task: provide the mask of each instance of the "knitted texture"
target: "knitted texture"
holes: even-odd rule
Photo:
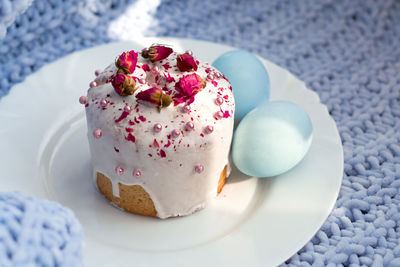
[[[81,226],[71,211],[63,207],[57,203],[25,196],[17,192],[12,193],[0,193],[0,266],[4,267],[41,266],[82,266],[82,252],[83,234]]]
[[[4,37],[5,36],[7,27],[13,23],[17,16],[25,11],[29,6],[32,2],[34,0],[22,0],[16,1],[4,0],[0,0],[0,39]]]
[[[360,266],[400,266],[400,133],[400,14],[400,0],[377,1],[367,0],[312,0],[294,1],[284,0],[188,1],[88,1],[83,4],[79,1],[43,1],[37,1],[8,28],[8,33],[0,44],[0,94],[6,94],[12,85],[20,81],[43,65],[71,52],[128,36],[172,36],[206,40],[230,45],[256,53],[284,67],[296,75],[318,94],[337,124],[344,147],[345,166],[343,182],[338,200],[333,211],[317,234],[298,252],[283,265],[292,266]]]

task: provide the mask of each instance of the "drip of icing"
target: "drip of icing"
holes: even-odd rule
[[[112,192],[114,196],[119,198],[120,196],[119,185],[119,181],[117,180],[112,179],[111,181],[112,185]]]

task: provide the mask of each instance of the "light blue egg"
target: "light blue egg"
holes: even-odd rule
[[[235,50],[223,54],[214,61],[212,65],[220,71],[230,82],[232,86],[235,99],[235,120],[240,120],[249,112],[262,102],[269,99],[269,91],[270,85],[268,73],[263,64],[254,54],[243,50]]]
[[[233,162],[240,171],[250,176],[263,177],[277,176],[291,169],[301,161],[309,149],[312,141],[312,124],[308,115],[304,109],[298,105],[287,101],[271,101],[259,106],[245,116],[238,126],[234,135],[232,150]]]

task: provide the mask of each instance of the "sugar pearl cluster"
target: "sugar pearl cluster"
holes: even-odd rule
[[[212,80],[218,79],[222,77],[222,74],[221,73],[210,68],[208,68],[204,71],[206,71],[207,75],[206,79],[209,81],[214,81]]]

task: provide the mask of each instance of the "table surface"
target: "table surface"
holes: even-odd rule
[[[29,6],[30,1],[13,2],[5,0],[9,4],[7,9],[0,6],[0,53],[0,98],[8,94],[11,87],[44,65],[72,52],[117,40],[127,40],[139,36],[171,36],[205,40],[230,45],[256,53],[291,71],[319,95],[337,124],[343,144],[345,161],[342,187],[334,210],[314,238],[282,265],[307,266],[312,265],[354,265],[400,266],[400,87],[400,1],[327,0],[283,1],[244,0],[232,1],[124,1],[35,1]]]

